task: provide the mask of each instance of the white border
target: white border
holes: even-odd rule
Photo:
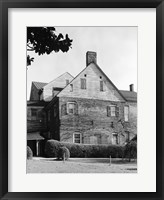
[[[156,9],[9,9],[9,191],[12,192],[156,192],[156,102]],[[26,26],[138,26],[138,137],[138,174],[26,174],[26,58]]]

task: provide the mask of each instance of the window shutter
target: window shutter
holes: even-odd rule
[[[62,104],[64,105],[61,105],[61,115],[63,116],[67,114],[67,109],[66,104]]]
[[[75,115],[78,115],[78,105],[79,104],[75,103]]]
[[[81,79],[81,89],[86,89],[86,79],[82,78]]]
[[[120,107],[116,106],[116,117],[119,117],[119,108]]]
[[[110,117],[111,115],[111,110],[110,106],[107,106],[107,116]]]
[[[103,91],[103,81],[100,81],[100,91]]]

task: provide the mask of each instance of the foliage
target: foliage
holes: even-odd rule
[[[137,141],[132,140],[126,144],[124,152],[124,156],[125,158],[129,158],[129,162],[133,157],[133,159],[137,158]]]
[[[46,157],[51,157],[49,158],[54,157],[54,158],[58,157],[58,153],[61,146],[60,142],[55,140],[48,140],[45,145],[45,153]]]
[[[60,147],[58,153],[58,159],[60,159],[64,160],[64,156],[66,161],[67,160],[70,158],[70,153],[68,148],[64,146],[62,147]]]
[[[28,145],[27,148],[27,159],[30,160],[33,158],[33,153],[30,147]]]
[[[67,52],[71,47],[72,43],[73,39],[72,41],[68,36],[68,34],[65,35],[65,38],[60,32],[59,35],[57,35],[55,33],[55,28],[53,27],[27,27],[27,51],[33,51],[39,55],[48,54],[49,54],[54,51],[55,52],[59,52],[60,50],[63,52]],[[30,58],[29,54],[28,56],[27,54],[27,66],[32,64],[31,63],[34,61],[34,58]]]
[[[123,146],[109,145],[100,145],[82,144],[76,144],[72,143],[60,142],[53,140],[48,140],[46,143],[45,152],[48,158],[49,157],[57,157],[58,155],[59,150],[61,146],[67,147],[70,152],[70,157],[89,158],[109,158],[110,156],[114,158],[122,158],[124,153],[124,149]]]

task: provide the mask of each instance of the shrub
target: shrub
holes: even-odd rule
[[[58,157],[58,153],[61,146],[60,142],[55,140],[48,140],[45,145],[45,153],[46,157],[52,158],[53,157]]]
[[[65,156],[65,160],[68,160],[70,157],[70,151],[68,149],[68,147],[67,149],[64,145],[63,147],[60,147],[58,153],[58,159],[60,159],[64,160],[64,156]]]
[[[83,144],[77,144],[71,143],[61,142],[62,145],[68,148],[70,152],[70,156],[72,157],[91,158],[107,158],[111,156],[111,157],[116,158],[122,158],[124,154],[124,150],[123,146],[111,145],[101,145]]]
[[[137,158],[137,142],[133,140],[130,141],[130,142],[125,145],[124,156],[125,158],[129,158],[129,162],[133,157],[133,159]]]
[[[54,140],[49,140],[46,142],[45,149],[45,153],[47,157],[58,157],[59,153],[61,157],[61,155],[60,151],[63,151],[59,149],[64,146],[68,149],[70,153],[70,157],[87,158],[109,158],[110,156],[114,158],[123,158],[124,152],[124,148],[123,146],[111,145],[102,145],[84,144],[79,144],[71,143],[61,142]]]
[[[27,148],[27,159],[30,160],[33,158],[33,153],[30,147],[28,145]]]

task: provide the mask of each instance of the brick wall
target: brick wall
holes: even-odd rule
[[[59,125],[58,130],[60,134],[60,141],[73,142],[73,133],[81,133],[81,142],[84,143],[113,144],[116,140],[115,133],[117,136],[119,144],[124,144],[126,141],[129,132],[129,140],[137,133],[137,108],[135,103],[116,102],[108,101],[97,100],[93,99],[77,98],[61,97],[63,98],[59,98],[59,108],[58,112],[59,116],[56,117],[55,122],[56,126]],[[107,107],[113,105],[119,108],[119,114],[116,116],[107,116]],[[77,106],[77,110],[75,114],[67,114],[67,102],[74,102]],[[125,104],[129,106],[129,121],[124,123],[124,108]],[[62,110],[65,106],[65,111]],[[57,118],[60,120],[57,122]],[[57,130],[56,133],[57,135]]]

